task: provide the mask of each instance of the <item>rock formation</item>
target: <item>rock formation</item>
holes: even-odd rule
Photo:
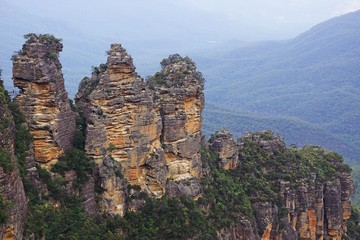
[[[162,195],[166,179],[164,154],[160,144],[161,124],[160,116],[152,100],[152,95],[148,92],[144,81],[137,75],[131,58],[119,44],[113,44],[109,53],[107,64],[103,64],[98,68],[94,69],[91,79],[84,78],[80,84],[79,92],[76,96],[76,103],[84,114],[87,125],[85,150],[87,154],[95,159],[98,167],[101,186],[104,190],[102,198],[107,200],[101,204],[103,209],[109,212],[124,214],[125,197],[123,191],[123,185],[116,172],[123,174],[130,184],[140,186],[156,195]]]
[[[166,178],[177,181],[184,179],[188,179],[194,177],[199,178],[201,175],[200,146],[202,134],[201,133],[202,119],[201,114],[204,106],[203,81],[201,73],[197,71],[194,63],[188,57],[182,58],[179,54],[168,56],[170,57],[161,61],[162,71],[155,74],[149,81],[150,87],[155,89],[155,101],[158,105],[161,113],[162,125],[161,143],[165,153],[165,157],[169,170]]]
[[[218,155],[220,161],[219,163],[222,168],[226,170],[234,169],[239,166],[239,159],[238,157],[239,151],[236,145],[236,143],[232,136],[232,134],[228,131],[224,129],[221,130],[216,132],[212,136],[209,141],[209,149],[211,150]]]
[[[16,102],[18,102],[22,111],[25,115],[31,132],[34,137],[34,151],[36,161],[48,167],[56,163],[59,156],[72,147],[72,141],[75,130],[75,115],[72,111],[69,102],[67,94],[64,87],[64,80],[62,74],[61,65],[58,58],[59,53],[62,49],[62,45],[59,40],[50,35],[40,35],[30,34],[22,49],[13,59],[13,73],[14,85],[20,89],[20,93],[16,98]]]
[[[152,197],[159,198],[166,195],[164,203],[169,199],[179,203],[178,216],[191,216],[187,209],[197,210],[195,222],[200,230],[218,239],[281,240],[306,239],[341,239],[346,231],[346,222],[350,216],[350,197],[355,189],[348,166],[344,164],[341,156],[319,147],[286,148],[284,140],[269,131],[246,134],[236,142],[227,130],[217,131],[208,142],[209,149],[203,148],[204,142],[201,130],[204,101],[202,76],[190,59],[176,54],[161,61],[162,70],[145,81],[136,74],[132,59],[120,44],[112,44],[108,56],[107,63],[94,68],[91,78],[85,78],[81,81],[75,101],[85,120],[85,150],[75,149],[70,150],[75,130],[75,114],[71,109],[65,90],[58,55],[62,48],[60,41],[52,36],[29,34],[22,50],[14,58],[14,83],[21,91],[15,100],[26,117],[26,126],[34,137],[33,145],[29,143],[30,150],[22,149],[22,178],[27,172],[27,178],[40,192],[29,196],[41,202],[39,206],[50,206],[60,210],[68,197],[81,196],[86,213],[94,215],[100,212],[123,215],[128,211],[137,211]],[[24,189],[15,158],[15,129],[13,117],[7,106],[7,99],[4,90],[0,85],[0,199],[0,239],[22,239],[27,205]],[[81,171],[60,157],[68,150],[67,156],[76,150],[77,154],[66,159],[72,164],[78,155],[81,163],[75,166],[90,165]],[[117,236],[126,237],[129,225],[116,230]],[[26,234],[45,238],[46,233],[33,231]],[[34,159],[51,173],[43,169],[37,172]],[[64,199],[61,194],[51,195],[51,191],[66,192]],[[95,167],[83,153],[95,160]],[[152,222],[146,228],[157,229]],[[179,217],[172,226],[179,227]],[[152,210],[148,205],[144,217]],[[101,220],[100,215],[88,222]],[[82,174],[89,177],[79,181]],[[202,228],[213,224],[217,227]],[[149,204],[157,203],[153,198]],[[82,211],[77,205],[75,211]],[[141,216],[134,214],[129,218]]]
[[[167,179],[172,180],[181,180],[200,177],[200,168],[201,113],[203,106],[202,84],[194,76],[196,72],[194,64],[178,57],[175,62],[169,62],[160,73],[170,85],[162,85],[152,81],[151,90],[145,81],[137,75],[131,58],[119,44],[112,44],[109,53],[107,63],[95,68],[91,79],[85,77],[80,84],[79,91],[76,97],[76,103],[84,114],[87,123],[85,151],[96,160],[104,189],[104,197],[111,200],[112,204],[121,210],[112,212],[123,212],[124,198],[121,193],[119,180],[113,173],[111,177],[102,174],[102,169],[107,158],[113,159],[122,172],[130,185],[137,185],[147,192],[159,197],[165,193]],[[107,209],[114,209],[111,207],[102,206]]]
[[[276,170],[275,164],[281,160],[276,158],[282,154],[286,154],[285,145],[283,139],[274,135],[269,131],[265,131],[255,134],[245,134],[238,142],[240,157],[250,154],[243,150],[248,146],[252,146],[252,150],[258,148],[258,154],[263,157],[258,158],[257,168],[254,165],[253,172],[264,176],[278,188],[276,192],[283,203],[283,207],[276,202],[267,200],[257,201],[258,197],[254,198],[253,207],[255,214],[258,229],[261,233],[261,240],[272,239],[297,239],[297,232],[300,239],[341,239],[346,230],[346,222],[350,216],[350,197],[354,190],[354,184],[351,178],[350,172],[339,155],[321,148],[309,146],[299,150],[294,150],[295,158],[284,159],[281,168],[286,168],[283,172],[281,169]],[[308,161],[308,165],[303,165],[295,160],[301,156]],[[224,145],[228,142],[227,138],[215,137],[216,141],[222,139],[223,143],[218,143],[218,147]],[[323,171],[333,172],[333,174],[324,176]],[[268,176],[272,175],[277,174],[276,178],[272,180]],[[290,178],[289,173],[294,175],[291,179],[285,180],[283,178]],[[260,188],[254,194],[259,194]],[[282,173],[276,173],[276,171],[282,171]],[[308,166],[313,164],[313,168]]]
[[[0,79],[0,137],[1,135],[0,144],[0,239],[22,239],[27,209],[27,201],[25,194],[22,180],[21,180],[15,157],[15,132],[16,132],[12,115],[7,106],[7,97]]]

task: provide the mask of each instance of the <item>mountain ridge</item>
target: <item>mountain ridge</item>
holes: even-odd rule
[[[287,41],[261,43],[255,46],[238,48],[211,57],[211,53],[207,53],[204,58],[199,58],[199,66],[207,80],[206,90],[207,102],[222,105],[224,109],[234,109],[238,111],[252,112],[256,115],[295,117],[330,132],[349,144],[355,146],[359,143],[360,129],[356,122],[360,121],[358,109],[360,109],[360,71],[359,48],[360,42],[356,36],[360,35],[359,27],[360,10],[321,23],[295,38]],[[360,154],[359,150],[353,149],[353,154],[338,150],[355,164]],[[211,115],[206,112],[212,110],[213,105],[208,104],[205,109],[205,115]],[[304,140],[300,141],[301,145],[310,143]],[[282,131],[283,136],[290,135],[286,131]],[[224,125],[219,117],[219,127]],[[223,84],[218,84],[220,79]]]

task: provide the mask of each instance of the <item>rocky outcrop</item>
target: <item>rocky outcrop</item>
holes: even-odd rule
[[[226,170],[234,169],[239,166],[239,149],[237,148],[235,140],[233,138],[232,134],[228,131],[224,129],[223,129],[219,131],[218,131],[213,134],[209,140],[209,149],[213,151],[214,153],[218,154],[220,167]]]
[[[221,230],[217,232],[217,239],[220,240],[258,240],[260,239],[254,228],[252,223],[249,220],[245,219],[240,219],[234,223],[228,228],[221,229]]]
[[[159,106],[162,120],[162,131],[161,140],[162,146],[165,152],[165,157],[169,170],[166,178],[177,181],[194,177],[199,178],[201,174],[200,146],[202,134],[201,133],[202,119],[201,114],[204,106],[203,81],[201,73],[197,71],[194,63],[188,57],[182,58],[179,54],[169,56],[161,62],[162,70],[154,75],[149,81],[150,87],[155,89],[156,102]]]
[[[16,98],[16,102],[18,102],[22,111],[25,115],[31,133],[34,137],[34,152],[36,161],[48,167],[56,163],[59,156],[72,147],[72,141],[75,130],[75,115],[72,111],[69,102],[67,94],[64,88],[64,81],[60,63],[58,57],[59,53],[62,49],[62,45],[59,40],[51,35],[39,35],[31,34],[27,36],[27,40],[22,49],[13,59],[13,73],[14,85],[20,89],[20,93]]]
[[[107,200],[101,204],[103,209],[110,212],[123,214],[125,201],[122,184],[119,183],[120,179],[113,172],[110,174],[108,167],[110,161],[114,161],[111,165],[124,175],[127,181],[132,185],[137,185],[157,196],[161,196],[164,191],[166,178],[164,154],[160,144],[161,126],[161,119],[155,105],[152,101],[153,97],[147,89],[145,82],[137,75],[131,58],[119,44],[113,44],[109,53],[107,64],[103,64],[93,70],[92,79],[84,78],[80,84],[79,91],[76,97],[76,102],[86,119],[86,139],[85,150],[87,154],[95,159],[101,181],[101,186],[103,190],[102,198]]]
[[[14,153],[15,145],[15,134],[16,132],[12,115],[7,106],[7,97],[0,79],[0,137],[1,135],[0,144],[0,220],[0,239],[22,239],[27,209],[27,201],[24,190],[23,184],[21,180]]]
[[[289,159],[284,160],[286,165],[281,168],[288,168],[288,173],[284,171],[282,172],[289,177],[289,173],[295,173],[293,180],[283,180],[284,175],[277,175],[276,179],[270,180],[278,188],[277,193],[283,203],[281,204],[268,201],[253,203],[257,224],[261,234],[261,239],[297,239],[297,232],[300,239],[341,239],[346,231],[346,222],[350,216],[350,197],[354,190],[354,185],[348,168],[343,162],[341,156],[318,147],[309,146],[299,150],[293,151],[295,158],[291,158],[289,153],[286,152],[284,142],[282,138],[275,136],[270,131],[265,131],[255,134],[247,134],[239,140],[240,154],[245,146],[251,144],[259,147],[259,151],[265,160],[258,159],[260,167],[253,170],[260,171],[265,175],[271,175],[276,169],[272,165],[276,163],[277,156],[285,156],[281,154],[289,154]],[[303,165],[300,161],[296,159],[301,157],[307,161],[307,165]],[[333,172],[332,175],[324,175],[324,171]],[[304,167],[309,167],[304,171]]]
[[[107,63],[95,68],[91,78],[84,78],[80,84],[79,91],[76,97],[76,103],[84,114],[87,123],[85,148],[87,155],[92,156],[95,160],[99,169],[103,168],[105,159],[109,157],[115,161],[129,184],[133,186],[139,186],[143,190],[159,198],[166,192],[166,180],[180,180],[198,178],[201,174],[200,154],[201,126],[201,112],[203,108],[203,85],[199,81],[195,65],[186,58],[177,57],[176,61],[170,60],[156,76],[161,75],[168,84],[161,84],[154,78],[149,84],[137,75],[131,58],[119,44],[112,44],[109,53]],[[107,179],[106,177],[102,180],[108,183],[103,195],[112,204],[108,206],[103,205],[102,209],[107,209],[111,212],[123,212],[125,202],[121,194],[120,186],[115,178]],[[196,190],[186,191],[195,194]]]

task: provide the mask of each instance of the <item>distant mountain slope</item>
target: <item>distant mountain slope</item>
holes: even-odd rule
[[[268,120],[262,120],[263,124],[257,124],[259,129],[274,125],[274,129],[279,129],[281,134],[288,136],[297,134],[299,138],[298,144],[321,144],[334,150],[334,138],[348,147],[338,151],[354,161],[360,161],[360,149],[353,147],[359,145],[360,141],[360,17],[360,10],[343,16],[334,18],[318,25],[308,31],[289,41],[260,43],[220,53],[213,54],[208,52],[197,59],[199,67],[203,72],[207,80],[206,91],[206,98],[208,103],[215,103],[219,106],[224,108],[223,113],[229,108],[240,112],[244,111],[256,113],[268,117]],[[303,125],[302,131],[308,130],[306,139],[303,132],[295,132],[299,129],[281,127],[284,123],[274,120],[280,117],[289,124],[293,118],[303,120],[297,124]],[[211,121],[218,127],[230,127],[227,117],[217,117],[217,122]],[[313,126],[322,131],[331,134],[333,138],[323,135],[324,139],[318,139],[318,131],[314,131],[309,128],[304,128],[304,125]],[[208,104],[204,115],[213,120],[215,118],[210,113],[214,113],[213,105]]]
[[[263,116],[259,114],[242,111],[238,112],[233,109],[227,109],[222,106],[217,106],[207,102],[207,107],[204,112],[204,122],[203,131],[208,137],[213,133],[220,128],[219,123],[232,131],[236,137],[240,137],[242,133],[253,131],[259,131],[265,129],[270,129],[276,133],[280,134],[284,133],[288,144],[294,144],[298,146],[306,145],[320,145],[339,152],[346,153],[346,156],[350,159],[356,159],[357,155],[360,151],[359,145],[352,144],[345,139],[325,129],[318,126],[294,117],[284,116]]]

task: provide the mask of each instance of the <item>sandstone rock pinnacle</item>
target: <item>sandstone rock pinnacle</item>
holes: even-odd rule
[[[14,85],[20,89],[20,93],[16,98],[16,102],[20,104],[21,111],[25,114],[31,133],[34,137],[34,149],[36,161],[47,166],[53,165],[57,160],[59,156],[72,147],[72,141],[75,130],[75,114],[71,109],[66,91],[65,91],[61,65],[58,58],[59,52],[63,49],[59,39],[47,34],[42,35],[30,34],[25,36],[27,40],[22,49],[18,54],[13,57],[13,73]]]
[[[140,186],[142,190],[159,197],[166,192],[166,180],[184,180],[192,178],[198,178],[201,174],[200,154],[201,124],[201,112],[203,108],[203,82],[198,80],[199,76],[194,64],[187,58],[178,58],[163,65],[163,70],[147,82],[146,82],[136,74],[132,59],[120,44],[112,44],[108,56],[107,63],[93,69],[92,77],[83,79],[80,84],[78,93],[76,97],[76,103],[84,114],[87,124],[85,149],[87,154],[95,159],[100,173],[104,172],[105,160],[109,157],[115,161],[114,167],[121,169],[127,182],[131,185]],[[103,175],[102,180],[108,183],[103,195],[108,201],[101,206],[106,209],[120,210],[120,215],[124,211],[124,197],[120,194],[122,186],[118,184],[118,177],[113,174]],[[156,78],[160,74],[169,85],[160,85]],[[199,190],[189,191],[191,195],[197,195]],[[200,189],[197,185],[191,189]],[[173,185],[170,189],[177,189]],[[108,206],[109,201],[113,207]]]

